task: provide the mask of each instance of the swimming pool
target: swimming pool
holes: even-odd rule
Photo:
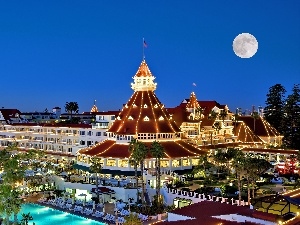
[[[30,212],[33,218],[33,220],[28,222],[31,224],[34,222],[38,225],[47,225],[51,224],[56,225],[56,224],[63,225],[108,225],[105,223],[103,223],[88,219],[65,212],[42,206],[35,204],[23,204],[20,212],[18,215],[18,219],[21,220],[22,218],[21,214]]]

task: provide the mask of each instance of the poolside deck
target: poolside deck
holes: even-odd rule
[[[83,214],[79,212],[70,211],[70,210],[47,204],[38,202],[38,198],[39,200],[43,195],[39,193],[40,194],[35,195],[31,195],[27,197],[27,198],[23,200],[28,203],[33,203],[41,205],[55,209],[66,212],[71,214],[90,219],[107,224],[112,225],[116,225],[116,223],[109,223],[109,222],[104,220],[101,218],[90,215]],[[104,206],[104,210],[105,212],[110,214],[113,215],[115,214],[114,211],[115,204],[113,203],[105,203]],[[155,219],[151,219],[153,220],[145,221],[144,220],[143,225],[149,225],[159,220]],[[103,208],[97,207],[96,206],[96,210],[103,211]],[[90,206],[85,206],[85,208],[93,208]],[[164,216],[162,219],[166,219]]]

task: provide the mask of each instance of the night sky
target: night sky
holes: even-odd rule
[[[133,93],[130,84],[142,60],[143,36],[148,46],[145,50],[146,61],[158,84],[156,92],[159,99],[168,107],[175,107],[194,90],[199,100],[215,100],[222,104],[227,104],[232,111],[237,107],[250,110],[252,106],[264,105],[269,87],[279,82],[290,92],[294,83],[300,83],[300,0],[281,1],[239,0],[176,1],[172,0],[105,1],[93,0],[20,1],[0,1],[0,92],[1,96],[0,107],[9,108],[16,108],[22,111],[42,111],[46,108],[51,109],[56,106],[64,108],[66,101],[77,101],[81,112],[89,111],[95,99],[99,110],[119,110]],[[259,49],[252,58],[244,59],[237,57],[232,50],[232,42],[239,33],[249,33],[255,36],[259,44]],[[191,84],[196,83],[196,88]]]

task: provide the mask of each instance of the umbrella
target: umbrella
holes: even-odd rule
[[[68,174],[68,173],[64,171],[59,174],[62,176],[67,176]]]
[[[83,206],[85,206],[86,198],[87,195],[83,193],[79,194],[78,196],[84,197],[83,196],[85,197],[83,204]]]
[[[95,201],[93,201],[93,209],[95,209],[96,208]]]

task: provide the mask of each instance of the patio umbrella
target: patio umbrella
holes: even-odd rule
[[[93,201],[93,208],[95,211],[96,206],[95,201]]]
[[[86,202],[86,197],[87,195],[83,193],[79,194],[78,196],[84,197],[83,196],[85,197],[83,204],[84,207]]]
[[[62,176],[67,176],[68,174],[68,173],[64,171],[59,174]]]

